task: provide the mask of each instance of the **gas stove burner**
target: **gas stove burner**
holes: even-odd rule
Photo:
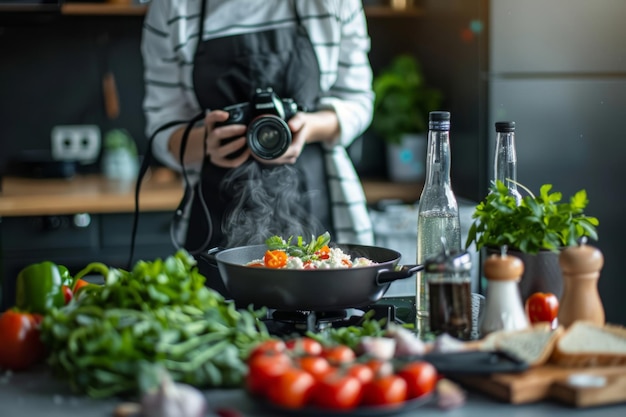
[[[264,322],[271,334],[279,336],[299,335],[303,335],[309,332],[316,333],[320,333],[329,328],[337,328],[351,326],[356,326],[362,324],[366,312],[370,311],[374,312],[372,318],[378,320],[385,318],[388,321],[396,321],[395,312],[395,306],[382,304],[363,307],[358,309],[354,308],[340,310],[326,311],[294,311],[270,310]]]

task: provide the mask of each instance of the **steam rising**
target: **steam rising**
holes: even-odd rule
[[[324,232],[322,224],[311,213],[310,194],[302,194],[300,187],[300,175],[297,169],[291,165],[265,166],[251,161],[228,172],[222,182],[222,192],[228,194],[231,200],[228,210],[224,215],[222,227],[227,247],[233,247],[258,244],[263,244],[268,236],[277,235],[287,238],[291,236],[302,236],[307,240]]]

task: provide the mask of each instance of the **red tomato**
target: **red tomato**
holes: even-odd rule
[[[73,293],[70,287],[66,286],[67,285],[62,285],[62,289],[64,297],[65,303],[66,304],[67,304],[71,301],[73,297]]]
[[[544,322],[552,323],[557,318],[559,306],[559,301],[555,294],[551,293],[546,293],[536,292],[529,296],[525,304],[527,315],[531,323]]]
[[[249,355],[249,360],[255,356],[269,354],[273,354],[282,353],[286,351],[286,344],[280,339],[273,338],[261,342],[255,346],[252,350]]]
[[[300,337],[293,339],[289,340],[285,343],[287,348],[288,349],[294,351],[295,354],[300,355],[306,355],[317,356],[322,354],[323,348],[322,344],[316,340],[308,337]]]
[[[38,314],[22,313],[12,310],[7,310],[0,317],[0,368],[4,368],[14,370],[21,370],[27,368],[45,357],[45,347],[41,341],[38,326],[42,318]]]
[[[334,368],[330,364],[326,358],[319,356],[303,356],[296,359],[296,363],[300,369],[307,371],[310,374],[315,377],[316,381],[322,378],[328,374],[334,372]]]
[[[356,356],[353,350],[349,347],[345,345],[335,345],[324,347],[322,354],[332,365],[338,365],[351,363],[355,360]]]
[[[314,377],[304,370],[296,368],[289,368],[283,374],[279,376],[269,388],[267,392],[267,396],[270,401],[275,404],[287,408],[294,409],[301,408],[308,404],[316,384]]]
[[[246,378],[246,386],[249,392],[255,395],[267,395],[269,387],[275,384],[275,381],[283,374],[292,368],[291,359],[284,353],[277,353],[275,354],[258,354],[250,358],[248,362],[249,369]]]
[[[315,390],[313,401],[314,404],[320,407],[338,410],[348,410],[357,407],[361,402],[363,386],[362,382],[356,377],[339,372],[335,372],[326,376],[319,381]]]
[[[407,388],[408,392],[407,397],[410,399],[418,397],[429,393],[434,390],[437,380],[437,372],[435,367],[428,362],[422,361],[417,361],[406,364],[396,373],[405,380],[407,384]]]
[[[346,374],[353,376],[360,380],[362,384],[368,383],[374,379],[375,373],[371,366],[361,363],[354,363],[346,370]]]
[[[374,379],[363,387],[363,399],[362,403],[366,405],[388,405],[399,404],[403,402],[407,399],[407,392],[408,390],[406,381],[401,377],[395,374],[389,375]]]
[[[366,362],[365,365],[373,370],[374,378],[378,378],[389,375],[393,373],[393,365],[388,361],[374,358]]]

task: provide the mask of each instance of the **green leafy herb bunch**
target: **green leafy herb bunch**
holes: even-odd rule
[[[561,192],[551,192],[552,184],[545,184],[540,187],[539,195],[535,196],[530,190],[520,184],[517,184],[528,193],[518,206],[513,197],[509,195],[506,185],[499,180],[490,187],[490,193],[476,207],[472,216],[473,220],[466,242],[466,248],[475,243],[478,250],[484,247],[500,247],[505,245],[510,249],[533,255],[544,250],[558,252],[560,248],[577,244],[578,240],[583,237],[598,240],[596,228],[599,224],[599,219],[583,214],[588,202],[586,190],[581,190],[575,193],[568,202],[563,202]]]

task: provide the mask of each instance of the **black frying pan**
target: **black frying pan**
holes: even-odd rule
[[[409,265],[397,266],[402,254],[393,250],[379,247],[356,245],[335,245],[353,257],[361,256],[372,260],[378,264],[372,266],[336,269],[298,270],[286,269],[273,269],[245,266],[250,261],[263,258],[267,249],[266,245],[254,245],[209,252],[202,256],[210,263],[218,267],[223,282],[236,303],[241,306],[254,305],[257,309],[264,306],[272,309],[292,311],[298,310],[315,311],[328,311],[368,305],[380,299],[393,281],[411,277],[417,272],[423,269],[423,265]]]

